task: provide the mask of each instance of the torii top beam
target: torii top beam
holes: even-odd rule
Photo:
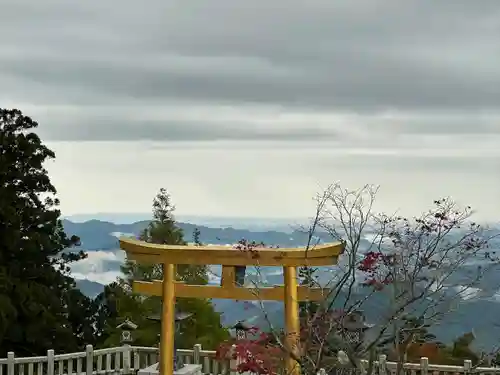
[[[162,263],[167,264],[219,265],[236,266],[249,266],[253,265],[264,266],[288,266],[292,267],[309,266],[325,266],[337,264],[338,258],[343,252],[345,247],[344,243],[340,242],[315,246],[308,249],[304,248],[257,248],[250,250],[239,250],[226,246],[165,245],[153,244],[131,238],[123,237],[119,239],[121,249],[126,251],[128,259],[141,263],[158,264]]]

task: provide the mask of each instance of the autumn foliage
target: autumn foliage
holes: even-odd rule
[[[443,291],[447,289],[444,283],[459,267],[478,255],[493,260],[494,253],[480,251],[487,248],[489,239],[484,234],[483,228],[469,219],[472,212],[470,208],[460,209],[449,199],[436,200],[432,209],[418,217],[411,219],[398,216],[376,215],[370,211],[376,189],[366,187],[358,191],[343,191],[335,185],[328,193],[322,196],[322,208],[328,198],[339,215],[332,214],[332,218],[340,220],[339,231],[333,226],[325,229],[332,234],[332,239],[346,241],[347,268],[342,273],[332,274],[339,282],[330,287],[332,292],[315,312],[304,317],[301,323],[300,348],[291,355],[303,366],[307,366],[314,373],[325,366],[325,361],[333,361],[333,367],[337,365],[334,358],[340,342],[343,347],[351,345],[347,352],[350,362],[356,366],[361,358],[366,359],[376,352],[381,353],[384,347],[394,347],[398,339],[411,343],[400,347],[406,353],[400,353],[400,358],[424,353],[431,358],[437,358],[437,343],[425,343],[411,344],[416,327],[395,333],[394,322],[403,322],[404,317],[417,313],[418,320],[426,324],[446,314],[447,309]],[[251,337],[243,340],[231,340],[221,345],[218,351],[219,358],[238,357],[237,371],[261,374],[275,374],[282,367],[284,357],[289,355],[285,349],[283,334],[263,333],[254,327]],[[344,331],[342,322],[349,313],[360,308],[369,297],[389,287],[392,301],[376,336],[371,342],[352,345]],[[349,300],[355,281],[369,289],[364,299]],[[234,247],[251,253],[265,244],[249,243],[243,240]],[[368,248],[361,248],[364,232],[369,221],[371,234],[376,233]],[[483,269],[478,268],[478,273],[472,276],[466,285],[471,287],[482,275]],[[334,308],[335,298],[344,294],[343,309]],[[427,304],[422,314],[417,312],[423,301]],[[313,227],[318,228],[323,221],[319,218]]]
[[[252,337],[238,340],[230,340],[220,345],[215,356],[220,360],[227,359],[232,359],[236,366],[235,370],[241,373],[246,372],[250,372],[256,374],[275,374],[281,363],[283,358],[283,352],[280,347],[274,344],[272,335],[261,331],[256,327],[252,327],[247,334]]]

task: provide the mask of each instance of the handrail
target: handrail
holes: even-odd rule
[[[0,375],[16,375],[20,374],[29,375],[104,375],[119,374],[128,375],[135,374],[137,370],[150,366],[157,362],[158,356],[158,348],[152,347],[131,346],[127,345],[116,347],[94,350],[92,345],[87,345],[86,350],[82,352],[55,354],[53,349],[48,350],[46,356],[24,357],[15,357],[14,352],[9,352],[7,358],[0,358]],[[216,351],[210,350],[202,350],[201,344],[197,344],[191,349],[178,349],[177,352],[184,364],[202,364],[202,374],[219,375],[236,375],[235,370],[229,360],[221,361],[216,358]],[[476,374],[500,375],[500,367],[479,367],[473,368],[470,360],[465,360],[463,366],[457,366],[430,364],[427,357],[422,357],[419,363],[404,363],[403,372],[410,375],[418,374],[425,375],[438,371],[441,375],[468,374],[472,372]],[[386,361],[386,357],[381,355],[374,364],[380,375],[389,375],[395,372],[397,368],[397,363]],[[366,368],[368,363],[364,360],[360,363]],[[325,371],[321,369],[318,375],[326,375]]]
[[[16,375],[20,374],[29,375],[88,375],[135,374],[137,370],[150,366],[158,362],[158,348],[152,347],[131,346],[127,345],[101,349],[94,349],[91,345],[87,345],[86,350],[82,352],[57,354],[52,349],[48,350],[46,356],[24,357],[16,357],[13,352],[9,352],[7,358],[0,358],[0,375]],[[221,361],[215,358],[216,352],[211,350],[202,350],[201,345],[197,344],[191,349],[178,349],[178,354],[183,362],[187,364],[198,363],[202,365],[203,374],[223,375],[229,373],[229,361]]]

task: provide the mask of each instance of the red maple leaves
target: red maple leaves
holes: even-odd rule
[[[253,327],[247,332],[254,337],[237,340],[231,340],[221,344],[217,350],[216,357],[219,359],[225,359],[229,358],[237,362],[235,370],[240,373],[249,372],[262,375],[267,374],[276,374],[276,371],[279,367],[279,362],[283,359],[283,354],[280,348],[272,343],[273,339],[272,335],[260,331],[257,327]]]
[[[364,272],[366,276],[366,278],[362,285],[374,287],[377,290],[381,290],[386,285],[393,283],[393,277],[390,272],[386,272],[388,267],[392,265],[394,261],[394,255],[387,255],[380,252],[370,251],[365,254],[363,259],[360,262],[358,266],[358,270]]]

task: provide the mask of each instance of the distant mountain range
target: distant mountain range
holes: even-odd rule
[[[196,228],[200,230],[200,239],[202,243],[219,244],[233,244],[242,239],[252,241],[263,242],[267,245],[276,245],[293,247],[307,244],[308,235],[305,231],[295,230],[291,230],[289,233],[272,230],[264,231],[253,231],[246,229],[236,229],[231,227],[221,228],[216,228],[186,223],[179,222],[178,225],[184,232],[185,238],[188,242],[192,240],[194,232]],[[116,224],[104,221],[94,220],[78,223],[67,220],[63,220],[63,226],[68,234],[80,236],[81,242],[81,248],[87,251],[104,250],[104,251],[118,249],[118,244],[117,237],[121,235],[127,235],[138,234],[147,227],[149,221],[141,221],[130,224]],[[330,236],[326,233],[318,233],[317,238],[322,241],[330,241]]]
[[[500,345],[500,267],[495,272],[491,272],[482,281],[475,292],[475,298],[464,298],[446,318],[443,322],[433,328],[434,333],[444,342],[448,342],[465,332],[474,330],[476,337],[476,346],[484,349]],[[245,229],[225,228],[217,228],[181,222],[177,224],[184,230],[186,240],[190,241],[196,227],[200,230],[202,243],[219,244],[232,244],[243,238],[281,247],[289,247],[304,246],[307,242],[307,235],[304,231],[294,230],[287,232],[272,230],[263,230],[257,231]],[[148,225],[148,221],[141,221],[129,224],[115,224],[111,222],[93,220],[77,223],[64,219],[63,224],[67,233],[81,238],[81,248],[90,253],[102,251],[117,254],[121,252],[118,247],[118,236],[123,235],[137,235]],[[224,324],[231,325],[241,319],[249,320],[262,327],[265,323],[259,307],[248,308],[249,304],[230,300],[213,300],[217,310],[223,313]],[[381,294],[378,298],[373,298],[363,307],[368,320],[377,323],[381,306],[388,301]],[[265,307],[269,320],[279,328],[283,323],[283,308],[281,303],[273,302],[266,302]],[[77,280],[77,286],[90,297],[94,297],[102,291],[105,286],[97,282],[86,280]],[[282,284],[281,268],[270,267],[262,271],[266,284]],[[450,282],[451,287],[460,284],[460,279],[478,265],[470,265],[463,268]],[[118,271],[120,263],[116,261],[106,264],[105,270]],[[327,233],[318,233],[316,238],[321,242],[332,241]],[[500,242],[495,242],[488,251],[500,250]],[[220,270],[214,265],[214,274],[220,274]],[[325,270],[324,277],[329,278],[330,271]],[[364,240],[363,246],[371,244],[368,240]],[[217,283],[219,279],[215,278],[211,281]],[[362,294],[362,289],[355,292]]]
[[[253,231],[263,231],[274,230],[282,232],[289,232],[299,225],[309,222],[307,218],[272,218],[244,217],[217,217],[198,215],[175,215],[178,222],[194,224],[212,228],[221,228],[230,227],[247,229]],[[109,213],[81,214],[68,216],[63,218],[76,223],[82,223],[87,221],[96,220],[118,224],[146,221],[151,218],[151,212],[147,213]]]

